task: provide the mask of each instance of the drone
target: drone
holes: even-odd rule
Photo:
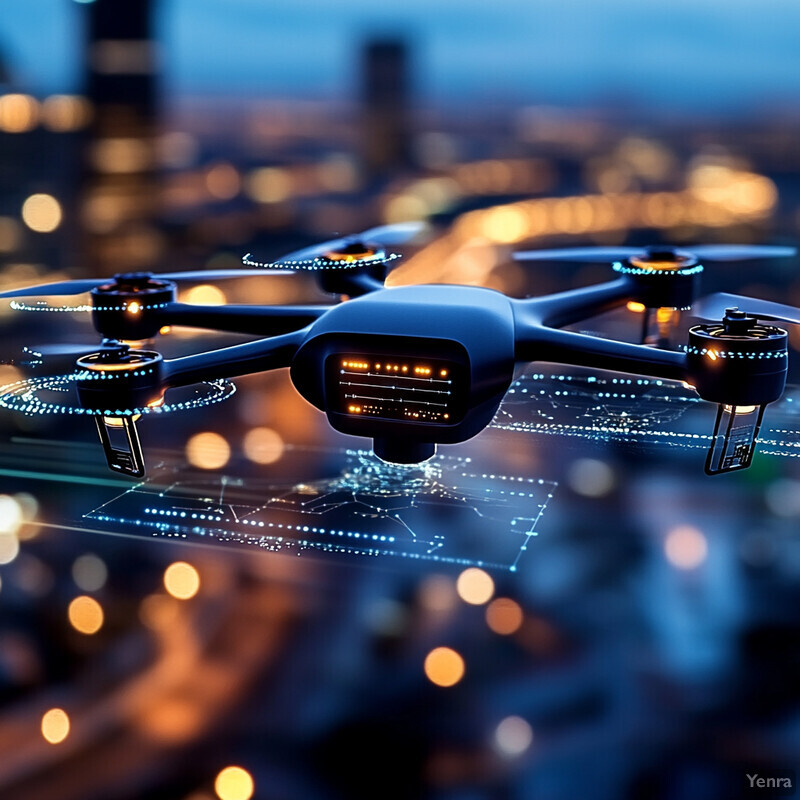
[[[789,257],[795,248],[745,245],[702,245],[689,250],[666,247],[592,247],[515,253],[516,261],[565,261],[607,263],[616,275],[605,283],[521,300],[487,288],[461,285],[384,286],[390,267],[399,256],[388,248],[409,241],[421,231],[421,224],[405,223],[380,227],[301,250],[266,264],[244,257],[248,269],[157,274],[146,272],[121,273],[110,279],[64,281],[2,292],[0,298],[90,294],[92,321],[103,343],[77,358],[73,373],[63,380],[77,389],[78,413],[93,416],[110,470],[134,478],[144,477],[145,464],[135,422],[145,413],[164,408],[166,391],[199,383],[218,386],[229,378],[288,367],[293,385],[306,400],[326,413],[331,426],[342,433],[370,438],[375,455],[387,462],[415,465],[432,457],[438,445],[460,443],[476,435],[492,421],[520,363],[549,362],[683,382],[694,388],[701,399],[719,405],[704,471],[711,475],[749,467],[766,406],[783,395],[788,367],[787,331],[768,323],[781,320],[800,324],[800,308],[722,293],[697,300],[702,262]],[[176,302],[178,282],[263,275],[268,270],[285,272],[312,271],[323,290],[341,297],[335,304],[271,306],[249,305],[197,306]],[[630,302],[651,310],[686,310],[709,323],[692,326],[680,350],[606,339],[564,328]],[[180,325],[254,335],[254,341],[167,360],[156,350],[136,349],[126,342],[153,339],[163,327]],[[25,381],[0,390],[0,404],[24,410],[36,402],[35,393]]]

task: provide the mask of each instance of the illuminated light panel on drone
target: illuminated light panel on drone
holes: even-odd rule
[[[344,355],[328,366],[328,379],[334,404],[333,410],[345,414],[427,423],[446,423],[460,419],[459,405],[464,388],[463,371],[453,362],[427,359],[423,361],[402,358],[370,359],[364,356]]]

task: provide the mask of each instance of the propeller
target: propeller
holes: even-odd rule
[[[125,281],[125,274],[109,278],[65,281],[26,287],[0,293],[0,298],[30,297],[37,296],[65,296],[81,294],[105,285],[110,285],[116,282]],[[146,275],[153,280],[166,280],[179,282],[206,281],[214,281],[244,277],[263,276],[265,271],[261,269],[233,269],[231,270],[205,270],[152,274],[146,273],[137,275]],[[292,274],[291,270],[273,270],[271,274]]]
[[[1,361],[0,363],[10,364],[31,370],[36,373],[57,374],[69,373],[74,371],[77,359],[97,352],[119,352],[125,349],[125,345],[116,340],[106,339],[99,343],[53,343],[23,347]]]
[[[332,253],[340,253],[345,256],[352,255],[355,261],[370,258],[379,253],[379,248],[404,244],[420,234],[428,226],[423,221],[397,223],[375,227],[365,231],[325,242],[301,249],[282,257],[275,262],[277,266],[291,262],[306,262],[324,258]],[[343,260],[341,266],[346,266],[348,262]]]
[[[800,324],[800,309],[789,305],[749,297],[726,293],[715,293],[699,300],[691,306],[691,315],[701,318],[712,320],[722,320],[728,308],[736,308],[757,319],[777,321]]]
[[[515,252],[513,256],[516,261],[562,261],[588,263],[602,263],[634,258],[645,260],[674,260],[680,258],[693,258],[706,261],[738,261],[769,258],[791,257],[797,253],[794,247],[759,245],[699,245],[686,250],[657,245],[643,248],[631,247],[586,247]]]

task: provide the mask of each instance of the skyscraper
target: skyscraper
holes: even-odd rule
[[[389,39],[369,41],[364,47],[362,59],[362,117],[363,156],[366,167],[372,175],[384,175],[409,164],[411,150],[409,109],[410,89],[407,46],[402,40]]]
[[[159,196],[156,174],[157,77],[160,67],[158,45],[152,37],[153,0],[96,0],[87,6],[86,78],[87,94],[95,112],[86,151],[86,176],[82,215],[86,236],[85,253],[88,267],[100,274],[116,271],[150,268],[158,261],[161,249],[160,235],[154,223],[159,213]]]

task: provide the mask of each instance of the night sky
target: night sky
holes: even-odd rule
[[[416,42],[415,80],[421,101],[441,105],[480,101],[602,106],[620,104],[654,110],[732,112],[800,109],[800,4],[795,0],[582,0],[507,0],[495,4],[479,0],[406,0],[311,2],[280,0],[160,0],[156,30],[165,46],[165,86],[174,95],[229,93],[251,96],[341,99],[353,96],[358,47],[366,36],[399,33]],[[86,11],[77,0],[0,0],[0,45],[17,89],[37,94],[79,90],[80,15]]]

